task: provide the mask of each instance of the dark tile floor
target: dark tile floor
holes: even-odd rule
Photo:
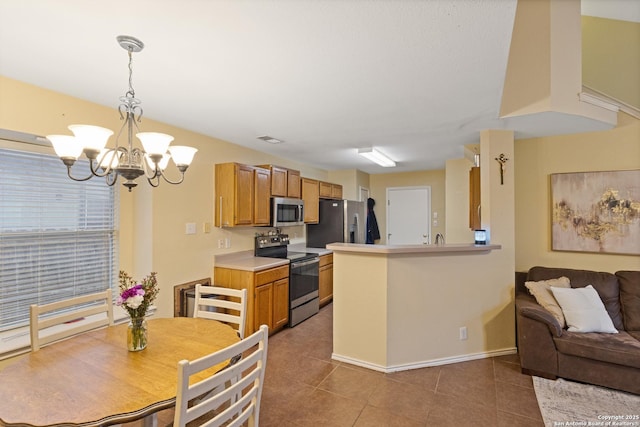
[[[267,370],[261,406],[260,425],[264,427],[310,426],[344,427],[411,426],[543,426],[531,378],[520,373],[519,361],[516,355],[492,358],[386,374],[331,360],[332,344],[332,304],[321,309],[320,313],[294,328],[284,330],[269,338]],[[159,414],[159,425],[172,421],[172,410]]]

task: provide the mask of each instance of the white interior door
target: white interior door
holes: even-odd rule
[[[431,240],[431,229],[430,225],[431,205],[430,197],[431,189],[428,185],[424,187],[411,187],[387,188],[387,244],[429,244]]]
[[[360,186],[359,187],[359,201],[367,202],[370,193],[368,188],[367,188]]]

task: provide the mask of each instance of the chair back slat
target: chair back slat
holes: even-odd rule
[[[244,334],[246,322],[247,289],[235,289],[197,284],[195,287],[195,296],[193,317],[215,320],[229,324],[238,332],[240,338],[244,338]]]
[[[40,347],[59,340],[71,337],[90,330],[113,325],[114,321],[111,289],[105,291],[77,297],[42,305],[35,304],[30,306],[30,334],[32,351],[38,351]]]
[[[248,421],[249,425],[258,425],[260,404],[267,358],[268,328],[265,324],[254,334],[226,348],[193,361],[183,360],[178,363],[178,380],[174,421],[174,426],[181,427],[192,421],[207,416],[211,418],[206,422],[206,426],[239,426]],[[238,362],[194,383],[189,379],[193,376],[200,375],[205,371],[228,361],[238,354],[244,355]]]

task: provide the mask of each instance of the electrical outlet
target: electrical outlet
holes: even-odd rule
[[[224,239],[219,239],[218,242],[218,248],[224,248]]]
[[[210,233],[211,231],[212,224],[210,222],[207,222],[203,223],[203,232],[206,233]]]
[[[467,327],[465,326],[461,327],[460,326],[459,333],[459,339],[462,340],[466,340],[467,338]]]

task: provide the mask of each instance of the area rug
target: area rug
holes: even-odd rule
[[[535,392],[543,419],[546,427],[583,426],[621,426],[640,427],[640,396],[610,389],[561,379],[549,380],[538,377],[533,377],[533,381]]]

